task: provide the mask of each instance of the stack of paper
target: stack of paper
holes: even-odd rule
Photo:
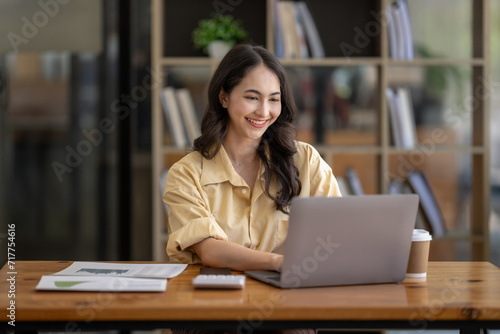
[[[43,275],[36,288],[38,290],[80,291],[166,291],[167,278],[172,278],[178,275],[186,268],[187,264],[141,264],[119,263],[89,262],[75,262],[67,268],[51,275]]]

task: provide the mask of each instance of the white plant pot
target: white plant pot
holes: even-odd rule
[[[226,54],[231,48],[230,44],[224,41],[220,40],[218,40],[211,42],[208,46],[208,53],[211,58],[223,58]]]

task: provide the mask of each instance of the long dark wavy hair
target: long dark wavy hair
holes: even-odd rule
[[[277,210],[288,213],[288,207],[292,198],[300,193],[302,186],[299,176],[299,172],[294,160],[294,155],[297,151],[295,143],[296,133],[294,123],[296,108],[291,89],[289,85],[285,70],[277,58],[270,52],[263,47],[241,44],[231,49],[221,61],[210,82],[208,89],[208,104],[202,119],[201,130],[202,135],[194,141],[194,150],[199,152],[204,158],[211,159],[218,153],[228,131],[229,117],[227,109],[222,106],[219,99],[219,94],[222,90],[229,95],[249,71],[262,64],[274,72],[279,80],[281,93],[281,113],[277,120],[268,128],[262,137],[258,151],[264,170],[264,193],[275,202]],[[276,194],[271,194],[269,189],[273,178],[278,182],[278,189]]]

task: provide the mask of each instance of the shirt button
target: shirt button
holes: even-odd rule
[[[252,214],[251,212],[250,217],[253,218],[253,213]]]
[[[247,190],[246,189],[242,189],[242,193],[245,194],[246,194]]]

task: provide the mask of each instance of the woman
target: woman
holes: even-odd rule
[[[296,196],[340,196],[339,188],[330,168],[311,145],[296,141],[294,123],[296,109],[285,71],[277,58],[261,46],[240,45],[233,48],[221,61],[210,82],[208,92],[208,105],[202,121],[202,135],[194,141],[194,150],[169,169],[163,198],[169,209],[169,238],[167,246],[167,255],[184,263],[201,263],[206,266],[217,267],[226,267],[236,270],[271,270],[280,271],[283,262],[282,247],[287,232],[288,220],[288,210],[291,199]]]

